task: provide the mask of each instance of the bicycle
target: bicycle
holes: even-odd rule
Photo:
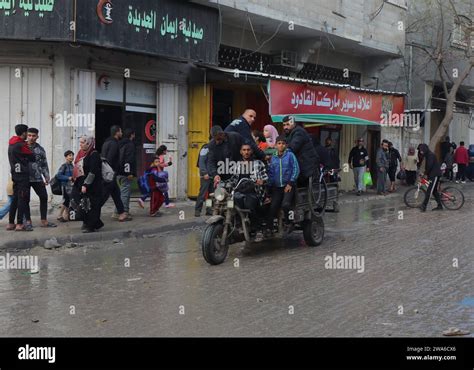
[[[442,188],[442,183],[441,180],[438,186],[438,191],[440,195],[441,202],[446,209],[451,210],[459,210],[463,205],[465,201],[464,195],[461,190],[457,188],[448,186],[449,187]],[[407,206],[411,208],[420,208],[425,198],[426,192],[431,182],[422,176],[417,184],[417,185],[411,187],[405,192],[404,197],[404,201]]]
[[[313,179],[314,178],[310,177],[309,182],[309,192],[313,195],[309,197],[312,207],[311,206],[312,212],[315,216],[320,216],[324,214],[327,204],[328,193],[327,186],[325,178],[329,175],[333,176],[336,172],[337,174],[336,170],[326,168],[321,165],[319,173],[319,178],[317,184],[317,195],[318,193],[317,199],[313,190]]]

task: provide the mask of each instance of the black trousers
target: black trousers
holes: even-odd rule
[[[205,199],[206,193],[211,193],[213,190],[213,182],[211,178],[207,180],[201,177],[200,180],[200,188],[198,196],[196,200],[195,210],[199,212],[201,212]]]
[[[15,215],[17,215],[17,224],[23,224],[23,219],[29,220],[31,219],[29,201],[30,203],[30,186],[29,178],[13,181],[13,187],[14,195],[9,214],[9,224],[15,224]]]
[[[458,164],[458,171],[456,180],[465,181],[466,179],[466,167],[468,167],[464,164]]]
[[[415,185],[416,179],[416,171],[406,171],[406,184],[410,186]]]
[[[272,225],[274,220],[277,216],[280,208],[284,211],[284,215],[285,221],[288,221],[288,212],[291,210],[293,198],[295,193],[295,187],[293,186],[291,192],[285,192],[283,187],[272,187],[270,210],[268,218],[268,225]]]
[[[120,214],[124,213],[124,207],[123,203],[121,199],[121,192],[119,187],[115,178],[112,182],[108,183],[104,183],[103,190],[104,188],[103,195],[101,205],[101,207],[106,203],[110,196],[112,196],[113,201],[117,210],[118,214]]]
[[[440,181],[440,177],[437,177],[433,178],[428,179],[431,181],[426,193],[425,198],[423,203],[423,207],[426,208],[429,202],[432,195],[434,196],[438,205],[438,206],[442,206],[440,195],[438,191],[439,181]]]
[[[100,195],[89,195],[90,202],[91,208],[89,212],[84,214],[83,224],[86,228],[90,230],[99,229],[103,227],[104,225],[100,218],[101,216],[101,211],[102,203],[101,205],[102,200]]]
[[[48,196],[47,192],[46,187],[43,182],[30,182],[30,186],[35,192],[38,196],[40,201],[40,212],[41,220],[47,220],[47,210]],[[30,219],[26,219],[31,222],[31,216]]]

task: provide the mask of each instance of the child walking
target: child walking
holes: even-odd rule
[[[63,196],[63,202],[57,220],[61,222],[65,222],[69,221],[70,194],[71,194],[73,186],[73,171],[74,167],[73,163],[74,159],[74,153],[69,150],[64,153],[65,161],[60,167],[56,176],[61,183]]]
[[[168,192],[168,173],[165,171],[160,171],[160,167],[159,158],[155,158],[149,169],[145,171],[144,175],[140,177],[138,181],[142,196],[139,200],[140,207],[144,208],[144,203],[147,198],[151,196],[150,205],[150,217],[158,217],[162,215],[159,210],[165,200],[164,193]]]
[[[172,159],[170,155],[168,162],[167,160],[166,162],[167,148],[165,145],[161,145],[157,150],[156,152],[156,156],[159,160],[159,164],[158,167],[159,171],[164,171],[166,173],[165,168],[172,165]],[[172,203],[170,203],[170,201],[168,191],[167,191],[162,195],[164,195],[165,201],[165,208],[171,208],[176,206]]]

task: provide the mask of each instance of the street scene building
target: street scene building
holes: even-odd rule
[[[0,325],[5,336],[203,337],[415,337],[472,336],[473,330],[472,266],[474,163],[474,0],[190,0],[0,0],[0,167],[0,301]]]

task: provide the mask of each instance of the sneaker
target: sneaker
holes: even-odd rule
[[[457,180],[454,182],[457,184],[461,183]]]
[[[438,211],[443,210],[443,209],[442,205],[438,205],[437,207],[432,209],[432,211]]]
[[[119,222],[131,221],[132,219],[132,217],[128,214],[125,212],[118,217]]]
[[[145,203],[140,197],[138,201],[139,206],[143,209],[145,208]]]
[[[174,208],[175,206],[175,204],[171,203],[166,205],[165,204],[165,208]]]
[[[461,181],[461,184],[465,184],[467,182],[465,181]]]

